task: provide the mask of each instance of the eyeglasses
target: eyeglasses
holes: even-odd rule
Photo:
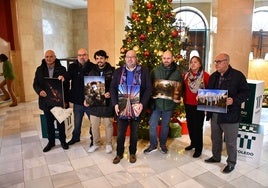
[[[131,59],[136,58],[136,56],[126,56],[127,59]]]
[[[78,54],[78,57],[87,56],[87,54]]]
[[[214,63],[217,64],[221,63],[222,62],[227,61],[227,59],[224,59],[220,60],[215,60]]]

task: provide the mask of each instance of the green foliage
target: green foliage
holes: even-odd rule
[[[180,72],[184,72],[188,68],[188,64],[183,58],[180,54],[183,45],[180,39],[180,30],[173,25],[175,21],[175,14],[172,10],[171,4],[172,0],[133,0],[132,12],[130,17],[126,17],[130,24],[125,27],[126,35],[122,46],[120,50],[121,55],[119,65],[125,64],[125,53],[129,50],[134,50],[137,54],[139,61],[139,63],[147,67],[150,72],[153,68],[161,63],[161,58],[164,51],[169,50],[171,51],[174,57],[174,61],[178,63],[178,68]],[[148,124],[151,112],[148,109],[141,114],[140,128],[148,129]],[[182,104],[178,104],[174,113],[175,117],[177,114],[180,116],[184,114],[184,107]]]
[[[161,63],[161,57],[164,51],[169,50],[173,53],[176,62],[183,66],[185,62],[180,53],[182,45],[180,41],[180,37],[179,32],[176,27],[172,25],[175,21],[175,13],[172,12],[171,4],[172,0],[133,0],[132,12],[131,17],[127,17],[129,25],[125,27],[126,36],[123,41],[123,45],[120,50],[121,54],[119,65],[121,65],[124,63],[125,53],[129,50],[135,50],[137,54],[139,60],[142,65],[147,66],[150,71],[157,65]]]

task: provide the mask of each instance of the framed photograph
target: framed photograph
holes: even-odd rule
[[[207,111],[221,113],[227,113],[227,109],[226,100],[228,97],[228,90],[209,89],[199,89],[198,92],[198,101],[197,110],[203,111]]]
[[[168,80],[158,79],[154,81],[153,86],[153,98],[161,98],[171,100],[180,100],[182,90],[182,86],[180,82]]]
[[[138,115],[136,109],[136,104],[140,102],[140,86],[138,85],[118,85],[118,95],[119,113],[119,118],[122,119],[134,119],[138,117]]]
[[[89,106],[102,106],[106,105],[105,94],[105,77],[103,76],[84,76],[84,89],[85,99]]]
[[[64,107],[64,98],[63,83],[62,81],[56,78],[44,78],[45,82],[45,90],[47,94],[46,101],[49,107],[50,106],[57,106]]]

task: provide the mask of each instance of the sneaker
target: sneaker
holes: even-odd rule
[[[107,154],[112,153],[112,146],[110,145],[106,145],[106,152]]]
[[[89,153],[93,153],[95,151],[100,147],[98,146],[92,145],[94,146],[91,146],[88,150]]]
[[[144,154],[149,154],[153,152],[157,151],[157,147],[153,147],[149,146],[148,148],[144,150]]]
[[[168,152],[168,150],[166,146],[162,146],[159,148],[161,148],[160,152],[164,154],[167,154]]]

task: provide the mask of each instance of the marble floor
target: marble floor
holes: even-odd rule
[[[223,174],[221,171],[225,165],[226,155],[224,150],[221,163],[211,164],[204,163],[204,159],[211,156],[210,127],[208,122],[205,123],[204,135],[204,150],[202,156],[196,159],[192,157],[193,151],[184,151],[184,147],[189,144],[189,140],[188,135],[183,135],[178,138],[168,140],[168,144],[169,154],[163,154],[158,151],[148,155],[144,155],[143,150],[148,146],[148,141],[144,140],[138,140],[137,162],[133,164],[129,163],[127,149],[123,159],[116,166],[112,162],[115,155],[115,151],[111,154],[106,154],[104,146],[92,154],[87,152],[90,141],[88,135],[89,121],[85,118],[83,124],[81,142],[75,144],[70,146],[69,150],[63,150],[60,146],[57,140],[56,145],[51,151],[44,153],[42,151],[43,147],[47,144],[47,139],[42,138],[39,116],[41,112],[38,108],[37,101],[33,102],[21,103],[18,106],[10,108],[7,103],[0,103],[0,187],[33,188],[56,188],[63,187],[78,188],[99,187],[103,188],[110,187],[136,187],[134,188],[150,187],[157,188],[168,187],[177,188],[175,187],[186,188],[193,187],[197,188],[208,187],[248,187],[252,188],[263,187],[268,187],[268,117],[267,119],[268,110],[263,108],[262,111],[261,124],[265,126],[265,131],[260,162],[256,164],[240,160],[238,160],[235,170],[229,174]],[[115,149],[115,137],[112,145]],[[128,137],[126,143],[126,149],[128,145]]]

